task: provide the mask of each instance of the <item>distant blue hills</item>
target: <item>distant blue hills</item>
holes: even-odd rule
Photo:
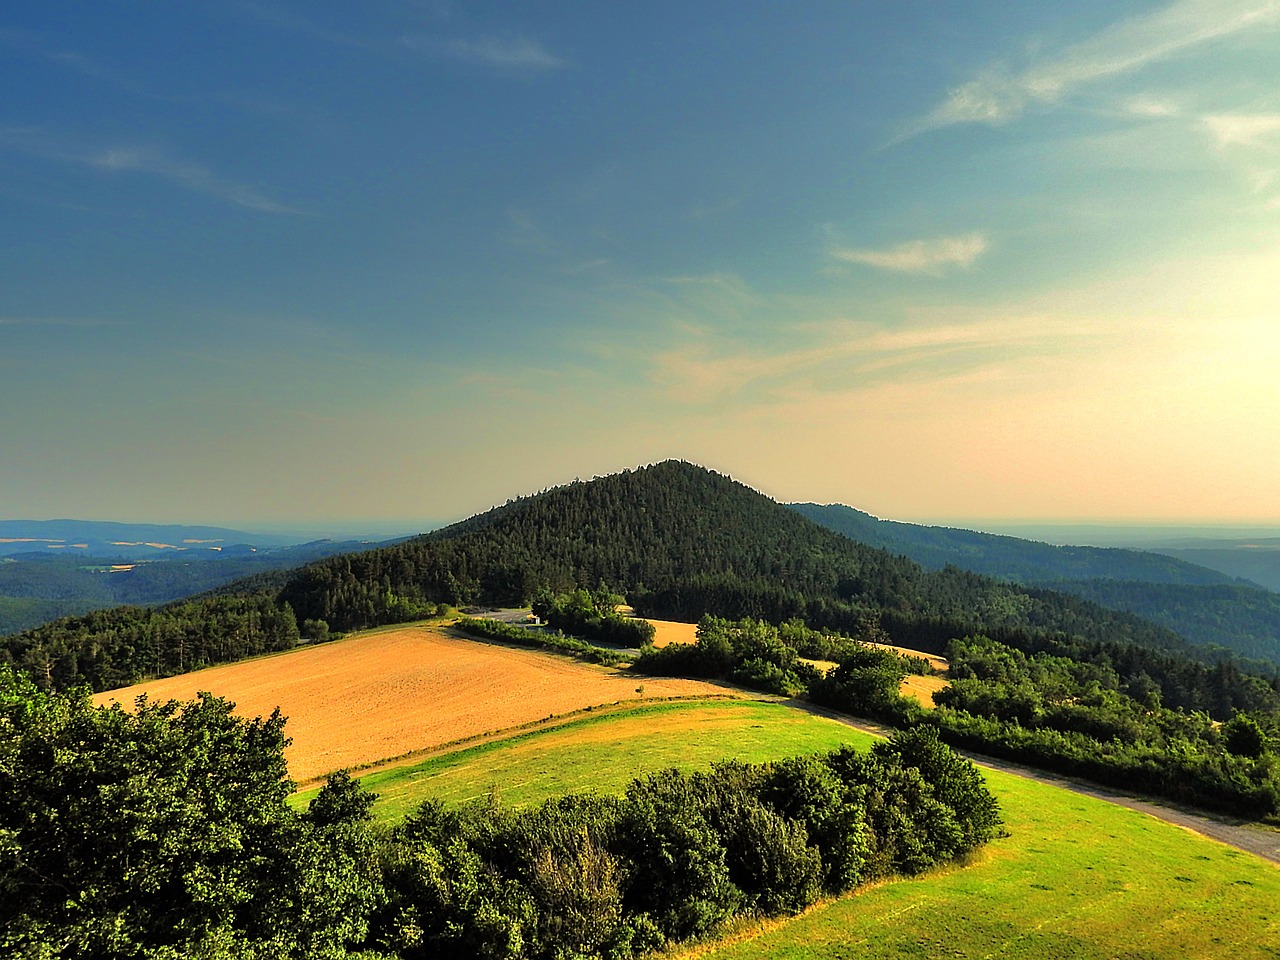
[[[859,542],[908,557],[930,570],[951,566],[1027,586],[1073,594],[1110,609],[1132,613],[1170,629],[1198,644],[1227,648],[1242,657],[1279,662],[1280,635],[1280,540],[1254,538],[1231,541],[1182,539],[1177,548],[1143,550],[1109,547],[1057,545],[997,534],[884,520],[842,504],[797,503],[788,505],[812,521]]]

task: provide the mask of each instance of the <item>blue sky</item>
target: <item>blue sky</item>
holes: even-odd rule
[[[0,513],[10,516],[239,523],[455,518],[545,486],[673,456],[701,462],[785,500],[840,501],[895,518],[1280,522],[1280,61],[1280,0],[1020,4],[972,2],[538,4],[60,1],[7,8],[0,31]]]

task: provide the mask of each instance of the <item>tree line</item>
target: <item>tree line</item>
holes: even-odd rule
[[[844,712],[881,720],[903,729],[930,728],[949,744],[1104,783],[1252,818],[1280,819],[1280,696],[1255,678],[1218,668],[1208,672],[1225,683],[1219,693],[1231,694],[1220,723],[1207,711],[1168,707],[1160,669],[1134,669],[1136,665],[1156,666],[1157,660],[1118,665],[1106,648],[1090,650],[1067,644],[1068,656],[1049,648],[1030,653],[983,636],[961,638],[948,645],[951,684],[934,696],[936,709],[926,709],[899,692],[906,674],[921,671],[921,662],[869,645],[864,639],[837,640],[796,622],[777,627],[755,620],[732,621],[706,616],[698,625],[696,644],[645,650],[635,668],[655,674],[719,678],[777,694],[799,696]],[[838,655],[838,666],[824,673],[801,660],[800,650],[813,647],[815,633]]]
[[[795,913],[821,896],[963,856],[1000,831],[999,810],[977,770],[926,730],[912,731],[863,753],[850,750],[759,765],[723,763],[702,774],[669,770],[634,781],[622,796],[570,795],[523,810],[489,800],[452,808],[430,801],[393,829],[370,820],[372,797],[344,772],[331,777],[304,813],[289,807],[283,717],[237,719],[230,703],[205,695],[188,703],[140,701],[132,711],[92,707],[85,692],[51,695],[8,667],[0,670],[0,948],[15,958],[388,958],[631,958],[716,931],[732,917]]]

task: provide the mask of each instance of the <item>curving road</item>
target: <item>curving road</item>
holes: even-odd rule
[[[1087,782],[1071,779],[1015,763],[962,750],[958,752],[982,766],[1120,805],[1185,828],[1280,865],[1280,831],[1244,821],[1189,811]],[[791,706],[833,719],[861,731],[884,737],[890,736],[895,732],[892,728],[869,721],[857,719],[799,700],[785,701]]]

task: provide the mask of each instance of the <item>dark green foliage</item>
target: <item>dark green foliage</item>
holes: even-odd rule
[[[374,924],[373,939],[402,956],[587,957],[628,958],[677,941],[709,935],[735,914],[791,914],[812,903],[821,892],[845,892],[866,877],[918,870],[969,850],[997,833],[1000,819],[976,769],[925,732],[893,743],[869,756],[848,752],[761,765],[722,762],[706,773],[661,772],[633,782],[622,798],[571,795],[516,814],[487,801],[452,810],[428,802],[394,832],[387,847],[384,877],[389,899]]]
[[[532,611],[551,626],[576,637],[612,646],[638,648],[653,641],[655,628],[645,620],[626,618],[615,611],[624,598],[603,588],[592,591],[581,588],[569,593],[557,595],[545,594],[534,601]]]
[[[998,821],[965,762],[918,734],[859,760],[847,752],[768,765],[720,764],[708,773],[663,772],[634,782],[623,797],[568,796],[519,812],[486,801],[451,810],[430,802],[389,833],[369,822],[370,796],[345,772],[332,775],[304,814],[284,802],[293,785],[285,778],[283,717],[237,720],[230,704],[206,695],[190,703],[138,703],[133,711],[91,706],[85,693],[49,694],[6,668],[0,668],[0,949],[17,958],[340,958],[366,949],[397,957],[629,958],[683,939],[705,936],[739,912],[767,915],[800,911],[824,890],[839,893],[868,875],[867,858],[884,853],[876,872],[922,869],[992,835]]]
[[[747,619],[736,622],[706,615],[699,623],[695,645],[670,645],[662,649],[647,648],[635,665],[637,670],[655,675],[676,675],[726,679],[741,685],[789,696],[804,692],[816,676],[816,671],[800,661],[796,651],[781,639],[778,629],[760,621]]]
[[[608,665],[616,665],[625,661],[626,657],[615,650],[598,647],[559,632],[525,627],[487,618],[467,618],[458,621],[455,626],[464,633],[477,638],[494,640],[537,649],[550,649],[592,662]]]
[[[809,688],[809,697],[814,701],[846,712],[881,720],[899,726],[907,726],[918,717],[920,709],[917,703],[899,694],[901,683],[908,673],[909,660],[893,652],[865,645],[848,650],[836,668],[823,677],[815,678]]]
[[[1271,673],[1280,662],[1280,595],[1189,560],[1211,551],[1182,551],[1182,559],[1160,553],[1124,549],[1053,545],[1007,536],[881,520],[843,505],[791,504],[791,508],[815,522],[859,542],[906,556],[930,570],[941,570],[950,565],[979,574],[1078,596],[1108,609],[1136,614],[1205,648],[1200,655],[1219,656],[1228,651],[1232,655],[1269,662]],[[1221,551],[1238,559],[1251,551]]]
[[[196,558],[184,553],[181,559],[127,559],[106,554],[95,556],[28,554],[0,559],[0,636],[34,628],[57,617],[74,616],[121,605],[151,605],[168,603],[237,581],[237,592],[277,591],[287,578],[283,572],[307,562],[345,552],[368,549],[368,544],[355,541],[336,542],[327,540],[287,547],[264,548],[242,555],[229,550],[224,553],[207,552]]]
[[[1280,772],[1267,754],[1268,739],[1262,723],[1276,723],[1275,707],[1253,714],[1237,713],[1218,731],[1205,712],[1188,713],[1160,705],[1187,691],[1161,687],[1159,662],[1144,664],[1153,670],[1129,675],[1104,650],[1089,656],[1061,657],[1047,651],[1028,654],[981,636],[954,642],[950,652],[953,680],[948,688],[934,695],[940,709],[920,719],[937,727],[940,735],[951,743],[1132,790],[1165,796],[1207,808],[1253,817],[1280,815]],[[1206,670],[1207,679],[1223,684],[1222,691],[1249,691],[1223,666]],[[1259,687],[1258,697],[1275,696],[1271,687]]]
[[[921,525],[880,519],[842,504],[795,503],[787,505],[810,520],[859,542],[906,556],[929,569],[940,570],[949,565],[992,577],[1026,583],[1095,579],[1120,580],[1170,584],[1205,585],[1230,583],[1233,578],[1212,569],[1164,555],[1137,550],[1080,546],[1059,546],[1014,537],[946,527]]]
[[[1226,650],[1239,657],[1265,661],[1273,673],[1280,662],[1280,594],[1248,585],[1181,586],[1106,580],[1090,580],[1046,584],[1053,589],[1068,592],[1112,609],[1127,611],[1174,630],[1199,645]]]
[[[1257,721],[1243,714],[1238,714],[1222,726],[1221,732],[1224,745],[1229,752],[1238,756],[1258,759],[1266,752],[1268,744],[1266,735]]]
[[[369,912],[380,896],[377,880],[362,874],[370,852],[367,842],[337,836],[333,823],[314,831],[284,803],[293,786],[285,776],[283,717],[244,721],[231,716],[231,704],[205,695],[187,704],[139,702],[133,711],[92,707],[86,694],[48,695],[6,668],[0,668],[0,946],[7,957],[251,956],[257,950],[278,957],[345,956],[345,944],[363,941]]]
[[[291,607],[278,605],[271,596],[260,594],[192,600],[157,609],[125,607],[64,619],[7,639],[0,646],[0,664],[8,663],[26,670],[46,689],[66,690],[84,683],[96,691],[128,685],[146,677],[160,677],[294,647],[300,636]]]

